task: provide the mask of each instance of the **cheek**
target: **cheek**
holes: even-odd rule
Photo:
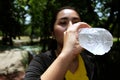
[[[64,42],[63,41],[63,34],[65,30],[65,28],[64,27],[56,26],[54,29],[54,35],[58,43]]]

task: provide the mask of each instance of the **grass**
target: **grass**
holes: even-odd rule
[[[118,38],[113,38],[113,42],[117,42],[118,40]],[[119,37],[119,41],[120,43],[120,39]]]

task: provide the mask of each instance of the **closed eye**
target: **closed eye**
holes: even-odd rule
[[[66,26],[68,24],[68,20],[64,19],[61,19],[58,24],[62,26]]]
[[[72,20],[72,24],[82,21],[78,18],[73,18]]]

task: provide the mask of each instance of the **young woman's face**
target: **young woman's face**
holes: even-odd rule
[[[64,31],[66,31],[70,23],[72,23],[73,24],[81,21],[79,16],[77,12],[71,9],[63,9],[65,10],[61,10],[57,15],[56,21],[54,25],[54,30],[53,34],[55,37],[59,46],[63,46],[63,37]]]

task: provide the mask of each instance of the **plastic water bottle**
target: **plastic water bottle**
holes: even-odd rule
[[[113,37],[109,31],[103,28],[81,28],[79,31],[78,35],[79,37],[79,42],[80,46],[87,50],[95,55],[102,55],[108,52],[111,48],[113,44]]]

